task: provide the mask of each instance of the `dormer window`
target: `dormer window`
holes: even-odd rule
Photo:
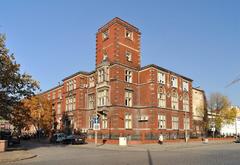
[[[161,72],[158,72],[158,77],[157,78],[159,83],[161,84],[165,84],[165,74]]]
[[[104,40],[105,40],[109,38],[108,30],[107,30],[102,33],[103,39]]]
[[[127,61],[132,61],[132,53],[127,51],[126,53],[126,57]]]
[[[188,92],[189,90],[189,86],[187,81],[183,81],[183,91]]]
[[[171,86],[177,88],[178,86],[177,77],[173,76],[171,78]]]
[[[126,38],[133,40],[133,32],[132,32],[128,30],[126,30],[125,35]]]

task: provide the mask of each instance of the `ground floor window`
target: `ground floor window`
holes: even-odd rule
[[[178,129],[178,126],[179,122],[178,117],[172,117],[172,129]]]
[[[132,127],[132,115],[130,114],[125,114],[125,129],[131,129]]]
[[[161,129],[165,129],[166,127],[166,116],[164,115],[158,115],[158,128]]]

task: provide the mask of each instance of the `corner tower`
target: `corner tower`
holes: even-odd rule
[[[116,63],[124,65],[130,68],[139,69],[140,69],[141,65],[140,48],[140,40],[141,34],[138,28],[124,21],[117,17],[110,21],[102,27],[98,29],[98,31],[96,35],[96,68],[99,68],[98,67],[102,62],[107,60],[110,64],[114,64]]]

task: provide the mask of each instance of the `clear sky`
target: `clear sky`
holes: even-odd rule
[[[228,96],[234,105],[240,105],[240,82],[237,83],[226,89],[225,86],[240,75],[240,0],[234,0],[155,0],[123,0],[119,1],[109,0],[42,0],[37,1],[29,0],[0,0],[0,32],[7,34],[7,45],[11,52],[15,53],[17,62],[21,64],[22,71],[30,74],[41,83],[42,90],[46,90],[56,85],[64,78],[69,75],[81,70],[86,71],[92,71],[95,67],[95,35],[98,28],[113,18],[117,16],[138,27],[142,33],[141,44],[142,66],[153,63],[194,79],[194,87],[200,86],[208,95],[213,92],[220,92]]]

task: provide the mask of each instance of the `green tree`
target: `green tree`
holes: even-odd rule
[[[232,124],[235,120],[237,114],[237,110],[235,108],[231,108],[231,104],[227,96],[225,96],[219,93],[214,93],[210,95],[209,104],[208,102],[209,110],[210,110],[212,114],[216,114],[215,117],[216,118],[213,118],[211,122],[214,122],[216,130],[220,131],[221,128],[223,123]]]
[[[23,73],[23,75],[20,71],[20,64],[17,64],[17,63],[13,54],[9,53],[9,51],[6,47],[5,41],[6,37],[0,33],[0,116],[3,118],[8,120],[13,121],[19,117],[22,118],[26,114],[21,106],[21,100],[25,98],[27,98],[33,96],[35,91],[39,89],[39,86],[37,81],[33,80],[31,76],[29,74]],[[18,124],[15,121],[14,124]],[[16,116],[19,115],[21,116]]]

